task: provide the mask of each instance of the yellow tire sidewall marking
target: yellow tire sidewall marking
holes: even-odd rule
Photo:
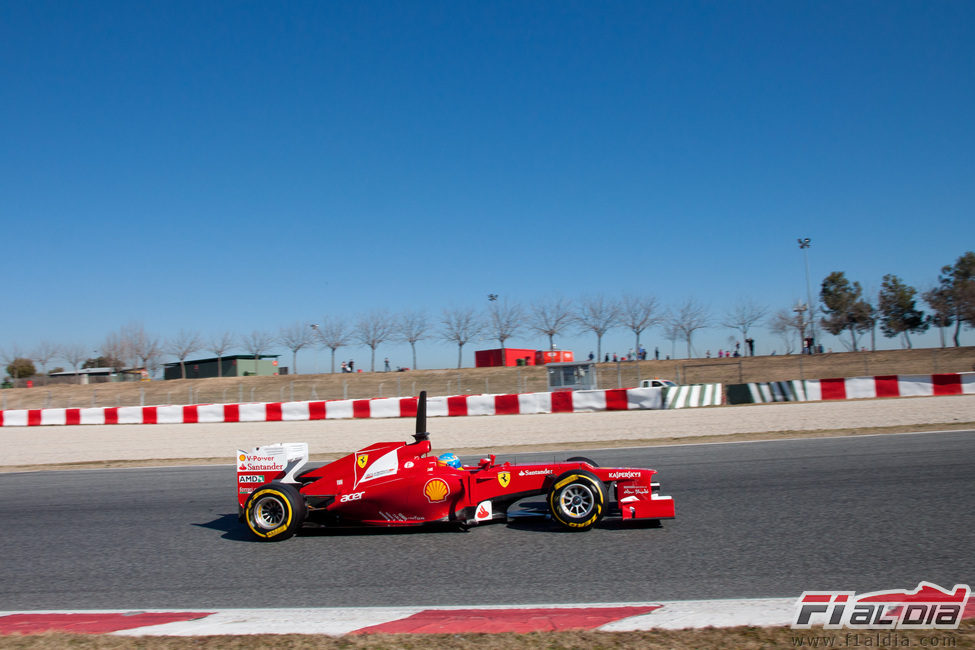
[[[595,483],[594,479],[589,476],[581,474],[573,474],[558,482],[550,493],[549,498],[549,502],[550,510],[555,518],[561,523],[567,526],[575,528],[584,528],[593,524],[596,519],[600,516],[602,509],[603,492]],[[560,516],[559,509],[555,507],[555,501],[556,495],[560,489],[568,484],[578,479],[585,479],[591,484],[594,490],[594,495],[597,499],[596,507],[592,517],[583,522],[577,522],[567,521]]]
[[[247,524],[253,533],[261,537],[268,538],[273,537],[285,531],[290,525],[293,515],[291,504],[286,495],[277,489],[269,488],[260,490],[252,495],[251,499],[248,504],[245,516]],[[254,505],[258,501],[261,496],[266,494],[276,496],[282,503],[286,512],[285,521],[278,527],[268,531],[263,531],[256,528],[251,517]]]

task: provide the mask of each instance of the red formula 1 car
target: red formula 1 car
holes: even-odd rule
[[[238,451],[237,466],[239,518],[259,540],[267,541],[284,540],[294,535],[306,521],[328,526],[409,526],[453,522],[460,526],[507,520],[509,506],[526,497],[545,495],[548,513],[560,525],[572,531],[587,531],[608,514],[618,514],[625,520],[657,520],[675,517],[673,498],[656,494],[660,486],[651,480],[656,470],[640,468],[601,468],[585,458],[571,458],[564,462],[533,464],[496,463],[494,454],[473,466],[452,467],[427,454],[431,449],[425,421],[425,393],[421,393],[417,406],[417,425],[414,443],[394,442],[376,443],[323,466],[302,471],[309,458],[307,443],[292,443],[262,446],[249,451]]]

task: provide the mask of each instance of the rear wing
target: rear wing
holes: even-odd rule
[[[287,483],[297,483],[296,475],[309,460],[308,443],[278,443],[254,448],[248,451],[238,449],[236,458],[238,497],[241,504],[258,485],[275,481]]]

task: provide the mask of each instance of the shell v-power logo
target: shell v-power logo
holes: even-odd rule
[[[443,502],[450,493],[450,488],[446,481],[440,478],[433,478],[426,482],[423,489],[423,493],[430,503],[436,503]]]

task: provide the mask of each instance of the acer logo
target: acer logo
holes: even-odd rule
[[[342,495],[339,500],[342,503],[360,500],[364,495],[364,491],[363,491]]]

